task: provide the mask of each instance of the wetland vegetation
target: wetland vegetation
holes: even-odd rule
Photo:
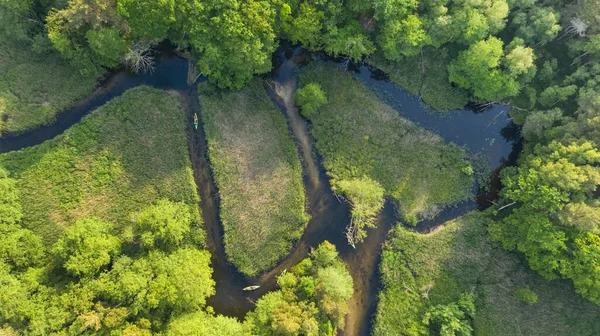
[[[452,0],[405,1],[393,0],[169,0],[2,0],[0,10],[0,335],[370,335],[596,335],[600,333],[600,202],[598,190],[600,183],[600,5],[595,0],[486,0],[471,2]],[[472,184],[492,181],[479,205],[490,209],[464,214],[475,206]],[[263,287],[251,294],[240,289],[257,282]],[[277,57],[286,54],[299,60],[285,63]],[[194,113],[200,116],[198,131],[192,125]],[[93,91],[100,77],[109,78]],[[467,104],[476,111],[458,110]]]
[[[302,176],[302,167],[297,148],[287,126],[285,118],[268,97],[261,81],[255,80],[239,92],[224,93],[212,92],[207,85],[200,85],[200,101],[210,160],[220,195],[225,248],[230,261],[243,273],[254,276],[273,267],[276,262],[288,254],[294,241],[299,239],[309,218],[305,211],[306,201]]]

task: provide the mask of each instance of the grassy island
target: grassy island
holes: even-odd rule
[[[138,87],[109,102],[57,137],[42,144],[19,151],[0,155],[0,165],[9,171],[12,177],[16,178],[23,210],[23,225],[43,236],[46,242],[51,243],[59,237],[66,226],[82,217],[95,216],[116,223],[122,223],[130,213],[162,199],[185,203],[193,214],[195,223],[200,224],[201,220],[197,205],[199,200],[193,179],[187,148],[184,112],[177,97],[149,87]]]
[[[428,314],[432,316],[442,308],[456,318],[456,310],[448,309],[457,306],[464,295],[472,295],[475,307],[474,314],[462,318],[464,327],[471,328],[474,335],[595,335],[600,328],[600,309],[591,302],[574,293],[572,284],[562,280],[549,281],[536,274],[517,254],[508,252],[490,243],[487,238],[487,225],[491,222],[487,214],[474,212],[448,223],[436,231],[425,235],[409,231],[399,226],[392,230],[383,251],[380,267],[383,289],[380,293],[373,333],[374,336],[395,335],[424,335],[431,331],[434,335],[440,326],[433,318],[427,326],[423,320]]]
[[[18,46],[14,43],[4,43],[0,41],[0,138],[6,133],[22,133],[34,128],[51,123],[59,112],[69,107],[75,102],[87,96],[94,90],[99,74],[83,76],[74,68],[64,61],[58,53],[39,55],[26,47]]]
[[[302,175],[302,167],[297,149],[283,115],[270,100],[260,80],[256,79],[240,92],[220,93],[214,92],[207,86],[200,86],[200,97],[201,111],[209,147],[209,155],[221,200],[221,218],[223,223],[225,250],[230,260],[241,272],[253,276],[268,269],[288,253],[294,240],[299,239],[308,220],[305,210],[305,197]]]
[[[436,213],[442,206],[454,204],[469,197],[473,180],[471,174],[472,170],[464,150],[452,144],[445,144],[442,138],[399,116],[395,110],[383,102],[360,82],[334,65],[314,62],[299,73],[301,86],[317,82],[327,96],[327,103],[309,114],[304,108],[302,112],[312,123],[311,135],[316,139],[316,147],[324,159],[324,164],[336,191],[344,195],[354,204],[353,209],[364,214],[353,213],[354,218],[368,223],[367,214],[372,216],[377,197],[382,205],[384,196],[390,197],[398,203],[400,213],[404,220],[413,224]]]

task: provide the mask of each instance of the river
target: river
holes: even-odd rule
[[[191,125],[192,117],[200,109],[196,83],[188,85],[189,62],[184,58],[168,53],[157,59],[154,72],[136,75],[122,69],[116,70],[90,95],[59,115],[55,123],[24,134],[0,139],[0,153],[26,148],[57,136],[76,123],[84,116],[113,98],[136,86],[145,85],[179,92],[188,111],[188,146],[196,183],[201,199],[200,205],[207,233],[207,247],[212,254],[213,276],[216,282],[216,294],[207,301],[218,313],[243,319],[244,315],[253,308],[255,301],[267,292],[276,289],[276,277],[286,268],[290,268],[308,255],[310,249],[326,239],[335,244],[354,281],[355,292],[350,301],[346,327],[342,335],[368,335],[375,306],[378,289],[378,268],[381,247],[389,230],[397,221],[393,203],[387,201],[378,219],[378,227],[369,230],[367,239],[354,249],[349,246],[343,233],[349,218],[349,208],[332,193],[322,162],[308,133],[309,126],[299,113],[293,102],[293,97],[298,85],[296,71],[310,56],[298,48],[283,48],[274,55],[274,70],[265,77],[265,89],[287,118],[290,131],[294,136],[303,162],[305,186],[311,219],[302,237],[295,245],[291,253],[272,270],[252,280],[238,272],[227,260],[222,241],[223,229],[219,218],[219,198],[206,151],[207,147],[202,127],[195,131]],[[507,107],[496,105],[484,110],[461,110],[444,113],[429,112],[416,98],[387,80],[380,71],[366,66],[353,67],[354,76],[376,92],[404,117],[440,135],[447,141],[464,147],[471,153],[480,153],[485,156],[496,177],[500,167],[513,160],[520,150],[516,127],[510,121]],[[489,205],[494,196],[493,192],[444,210],[433,219],[419,223],[415,230],[423,232],[469,211]],[[245,285],[262,285],[259,290],[248,293],[241,290]],[[197,81],[205,81],[205,77],[200,76]]]

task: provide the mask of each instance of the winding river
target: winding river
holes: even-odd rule
[[[136,75],[121,69],[114,72],[90,95],[59,115],[55,123],[24,134],[0,139],[0,153],[16,150],[39,144],[60,134],[90,112],[133,87],[143,85],[179,92],[188,111],[188,146],[196,183],[201,199],[200,205],[207,233],[207,247],[212,253],[213,276],[216,282],[216,294],[207,301],[217,313],[242,318],[253,307],[256,300],[269,291],[276,289],[276,277],[284,268],[290,268],[308,255],[310,249],[324,240],[334,243],[354,279],[355,291],[351,301],[345,330],[341,335],[368,335],[375,306],[378,287],[378,267],[381,247],[390,228],[396,222],[394,205],[388,200],[378,219],[377,228],[369,230],[367,239],[355,249],[348,246],[343,231],[349,219],[348,206],[333,195],[320,158],[308,133],[309,126],[299,113],[292,99],[297,88],[296,70],[310,57],[300,49],[282,48],[274,57],[274,70],[265,79],[265,89],[287,118],[289,128],[295,139],[303,161],[305,186],[311,218],[302,237],[295,245],[291,253],[272,270],[254,279],[247,278],[236,270],[227,260],[222,241],[223,231],[219,218],[219,198],[207,154],[207,146],[202,126],[196,132],[191,125],[193,114],[200,112],[196,84],[188,85],[189,61],[170,53],[162,55],[157,61],[154,72]],[[499,168],[514,160],[520,149],[517,129],[510,121],[507,107],[496,105],[484,110],[461,110],[444,113],[428,112],[418,99],[388,81],[380,71],[366,66],[354,67],[354,75],[398,110],[400,115],[440,135],[447,141],[464,147],[471,153],[482,153],[486,158],[496,177]],[[493,192],[444,210],[433,219],[419,223],[415,229],[423,233],[446,221],[478,208],[485,207],[493,201]],[[240,289],[251,284],[262,285],[259,290],[248,293]],[[206,77],[199,77],[197,81],[205,81]]]

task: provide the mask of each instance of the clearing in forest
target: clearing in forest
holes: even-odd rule
[[[269,99],[260,80],[256,79],[241,91],[224,93],[212,91],[206,83],[200,86],[200,105],[209,148],[209,155],[220,194],[221,219],[223,223],[225,250],[231,262],[243,273],[253,276],[270,268],[290,251],[294,240],[299,239],[309,218],[305,211],[305,196],[302,174],[302,167],[297,148],[289,131],[284,116]]]

